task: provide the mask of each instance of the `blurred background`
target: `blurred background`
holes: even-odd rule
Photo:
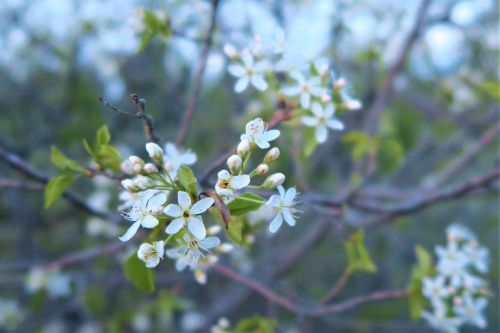
[[[227,74],[227,59],[222,50],[226,42],[243,48],[256,39],[270,42],[280,26],[286,33],[285,54],[305,60],[321,59],[330,63],[336,74],[347,78],[349,93],[362,101],[363,109],[343,116],[347,131],[363,131],[367,111],[377,100],[388,75],[395,74],[378,119],[381,135],[399,143],[398,153],[384,160],[363,186],[367,193],[386,193],[388,202],[422,190],[453,186],[486,173],[497,163],[498,141],[490,140],[482,146],[483,135],[498,125],[498,2],[491,0],[431,1],[423,24],[396,73],[392,73],[413,29],[420,1],[333,0],[221,0],[217,12],[217,28],[208,58],[200,101],[184,146],[195,150],[199,159],[193,169],[201,175],[212,162],[236,143],[247,119],[261,114],[269,120],[273,109],[253,90],[239,96],[233,93],[234,79]],[[82,164],[91,162],[82,147],[82,138],[92,139],[100,125],[109,125],[113,143],[123,155],[145,155],[142,125],[137,121],[112,112],[97,101],[99,96],[126,110],[135,110],[128,95],[135,92],[145,99],[162,141],[173,141],[183,116],[190,87],[210,21],[211,1],[125,0],[1,0],[0,5],[0,146],[26,160],[33,168],[51,176],[57,171],[50,161],[50,145],[55,145]],[[114,242],[125,229],[124,225],[95,218],[62,200],[49,210],[43,210],[43,187],[0,162],[0,312],[15,309],[16,318],[7,323],[0,313],[0,330],[20,332],[203,332],[222,315],[233,323],[255,314],[276,319],[281,332],[430,332],[425,322],[409,320],[407,300],[368,304],[341,314],[302,321],[220,276],[209,274],[207,286],[199,286],[188,272],[176,273],[172,265],[160,266],[157,276],[158,292],[145,296],[126,281],[119,261],[136,248],[106,254],[63,267],[42,293],[35,286],[39,278],[31,267],[68,254]],[[363,294],[374,290],[407,287],[414,258],[414,246],[420,244],[432,252],[435,245],[445,244],[445,228],[452,223],[462,223],[474,231],[491,252],[490,280],[493,294],[487,312],[488,332],[498,332],[498,201],[494,186],[488,191],[440,203],[365,230],[367,246],[379,270],[374,274],[356,274],[339,297]],[[365,220],[368,216],[348,209],[345,215],[325,215],[319,208],[304,206],[302,219],[294,229],[287,228],[274,238],[263,231],[251,247],[238,249],[223,259],[236,270],[263,280],[271,288],[294,299],[317,300],[337,281],[345,266],[344,239],[356,229],[351,220]],[[304,162],[294,160],[286,142],[293,139],[293,128],[286,125],[279,143],[283,148],[279,166],[288,175],[287,186],[305,182],[309,191],[329,197],[340,197],[342,188],[353,181],[351,147],[337,133]],[[76,181],[72,189],[92,207],[101,211],[116,212],[118,183],[103,177]],[[326,225],[322,237],[313,242],[293,265],[271,278],[265,272],[302,241],[302,236],[318,224]],[[155,31],[141,19],[141,9],[153,12],[158,19],[170,22],[169,32]],[[450,177],[441,177],[455,159],[478,145],[481,149]]]

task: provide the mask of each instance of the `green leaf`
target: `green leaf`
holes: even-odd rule
[[[155,289],[154,285],[153,272],[152,270],[146,267],[144,262],[137,257],[137,253],[134,252],[124,263],[124,268],[125,274],[128,280],[134,285],[138,288],[148,293],[152,293]]]
[[[177,176],[181,185],[191,196],[196,197],[197,181],[196,177],[195,177],[193,172],[192,169],[185,165],[182,165],[179,170],[177,174]]]
[[[240,320],[236,327],[236,333],[274,333],[277,327],[277,321],[273,319],[268,318],[259,316],[255,316],[253,317],[247,318]]]
[[[409,304],[410,316],[412,320],[418,320],[424,307],[427,302],[426,298],[422,295],[423,279],[428,276],[431,276],[435,274],[435,269],[433,265],[432,258],[428,251],[424,248],[418,245],[415,250],[417,259],[417,262],[412,269],[409,290],[410,288]]]
[[[359,271],[374,272],[377,270],[376,266],[372,261],[368,252],[364,244],[364,229],[358,229],[358,231],[353,235],[350,238],[345,244],[348,260],[349,266],[347,268],[353,271]]]
[[[377,162],[379,167],[382,172],[388,172],[392,171],[399,166],[404,156],[403,146],[398,142],[394,140],[390,139],[384,139],[380,140],[377,152]]]
[[[237,244],[240,244],[242,239],[242,233],[243,225],[242,221],[238,218],[231,218],[227,229],[225,229],[227,237],[233,242]]]
[[[96,146],[107,145],[109,144],[111,138],[108,127],[105,125],[104,125],[97,131],[96,140]]]
[[[72,184],[77,177],[70,175],[61,175],[53,178],[49,181],[45,189],[44,195],[44,199],[45,203],[43,207],[48,208],[59,199],[62,195]]]
[[[343,136],[342,140],[344,143],[352,146],[351,156],[354,161],[357,161],[367,156],[375,150],[377,144],[377,140],[370,137],[366,134],[362,132],[358,131],[351,131]]]
[[[82,141],[84,148],[90,156],[94,159],[95,159],[95,153],[94,151],[86,139],[83,139]]]
[[[316,139],[315,132],[315,128],[311,127],[304,127],[303,134],[303,153],[305,157],[308,157],[312,155],[318,144]]]
[[[227,204],[231,214],[235,216],[246,214],[248,212],[253,211],[258,209],[265,203],[265,199],[255,194],[251,193],[245,193],[241,195],[236,197],[232,201]]]
[[[96,161],[102,168],[109,169],[113,171],[120,171],[120,167],[122,159],[118,151],[113,147],[109,145],[102,145],[97,148],[97,152],[95,156]]]
[[[63,171],[68,172],[73,172],[82,173],[82,174],[86,172],[86,169],[81,166],[75,161],[69,158],[57,148],[53,145],[51,148],[51,160],[54,165]]]

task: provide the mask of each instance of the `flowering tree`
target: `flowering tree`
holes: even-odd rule
[[[7,167],[0,184],[5,190],[5,216],[14,223],[20,221],[20,255],[11,250],[17,240],[6,237],[7,255],[0,265],[5,277],[5,297],[0,298],[0,327],[10,330],[58,332],[172,331],[179,332],[356,332],[367,326],[384,331],[422,331],[423,327],[448,332],[470,329],[499,328],[496,316],[487,314],[489,302],[496,302],[495,270],[490,268],[489,247],[498,245],[491,237],[498,229],[496,208],[491,208],[500,175],[493,144],[500,127],[497,118],[498,85],[489,68],[497,53],[484,45],[476,49],[483,62],[471,55],[459,64],[482,71],[479,79],[468,75],[451,90],[418,59],[437,56],[423,44],[433,27],[456,21],[457,3],[440,5],[424,0],[414,8],[391,7],[386,13],[372,7],[367,13],[404,32],[388,60],[384,59],[380,46],[391,41],[391,33],[376,35],[361,48],[348,32],[359,8],[354,3],[314,1],[310,12],[300,1],[267,3],[213,0],[209,1],[172,1],[153,7],[140,1],[98,3],[93,2],[32,5],[15,1],[0,5],[0,16],[13,20],[0,40],[7,50],[0,67],[9,81],[0,100],[9,112],[1,126],[9,134],[0,146],[0,157]],[[315,38],[287,26],[300,11],[319,21],[324,13],[331,13],[330,38],[321,51],[312,54]],[[62,27],[39,18],[44,7],[50,14],[73,18]],[[470,24],[490,32],[492,18],[484,11]],[[15,108],[28,103],[33,111],[18,124]],[[234,18],[240,9],[249,22],[240,27]],[[128,25],[116,14],[133,9]],[[165,74],[158,74],[158,59],[163,57]],[[39,190],[43,190],[44,210],[39,209]],[[54,79],[54,86],[32,85]],[[441,243],[446,227],[447,245],[432,247]],[[460,100],[467,92],[477,100]],[[33,229],[40,230],[40,240],[34,238]],[[478,18],[485,16],[487,24],[482,27]],[[371,20],[364,16],[361,30]],[[30,58],[30,47],[38,56]],[[93,71],[98,79],[87,77]]]

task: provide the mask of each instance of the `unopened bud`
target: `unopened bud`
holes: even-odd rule
[[[321,97],[321,101],[324,103],[327,103],[331,101],[331,100],[330,96],[325,94],[326,95],[322,95]]]
[[[347,101],[344,104],[347,109],[352,111],[359,110],[362,106],[361,102],[357,100],[352,99]]]
[[[151,163],[148,163],[144,165],[144,171],[149,174],[158,173],[158,169],[155,165]]]
[[[136,192],[138,189],[133,180],[129,179],[125,179],[121,181],[121,184],[124,189],[130,192]]]
[[[132,155],[128,159],[133,165],[136,164],[141,164],[139,165],[144,166],[144,162],[140,157]]]
[[[225,54],[232,60],[234,60],[238,58],[238,53],[234,46],[233,46],[230,44],[226,44],[223,49]]]
[[[240,156],[244,156],[249,152],[250,148],[250,144],[248,140],[244,139],[238,144],[237,149],[237,154]]]
[[[240,156],[236,155],[231,155],[227,160],[227,164],[232,173],[237,172],[238,172],[241,167],[242,163],[242,160]]]
[[[329,68],[327,64],[323,64],[323,66],[322,64],[318,71],[321,78],[324,78],[328,76],[329,72]]]
[[[135,178],[134,181],[135,186],[140,189],[143,190],[149,187],[150,185],[149,179],[143,176],[139,176]]]
[[[269,166],[266,164],[262,164],[264,163],[260,164],[259,164],[256,169],[256,173],[259,175],[263,175],[267,174],[269,170]]]
[[[219,233],[220,231],[221,233],[221,227],[218,225],[214,225],[210,227],[207,230],[207,235],[215,235]]]
[[[222,253],[227,253],[233,250],[234,248],[235,247],[231,244],[227,243],[223,243],[217,247],[217,250]]]
[[[134,174],[134,170],[133,165],[130,161],[131,160],[126,160],[122,162],[120,167],[123,173],[130,175]]]
[[[280,152],[279,148],[275,147],[273,148],[272,148],[267,152],[263,161],[265,163],[269,163],[275,160],[280,156]]]
[[[165,170],[165,171],[170,172],[172,169],[172,163],[171,165],[170,161],[165,161],[164,165],[163,166]]]
[[[345,85],[345,80],[344,78],[340,78],[334,82],[334,88],[337,89],[342,89]]]
[[[282,173],[277,173],[270,175],[264,182],[261,186],[265,189],[272,189],[280,185],[284,182],[285,178],[285,175]]]
[[[146,144],[146,149],[148,153],[150,158],[155,161],[161,163],[163,159],[163,151],[161,147],[155,143],[154,143],[151,142]]]

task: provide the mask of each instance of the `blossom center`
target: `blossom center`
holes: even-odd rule
[[[182,215],[184,218],[189,218],[190,214],[189,211],[184,211]]]

